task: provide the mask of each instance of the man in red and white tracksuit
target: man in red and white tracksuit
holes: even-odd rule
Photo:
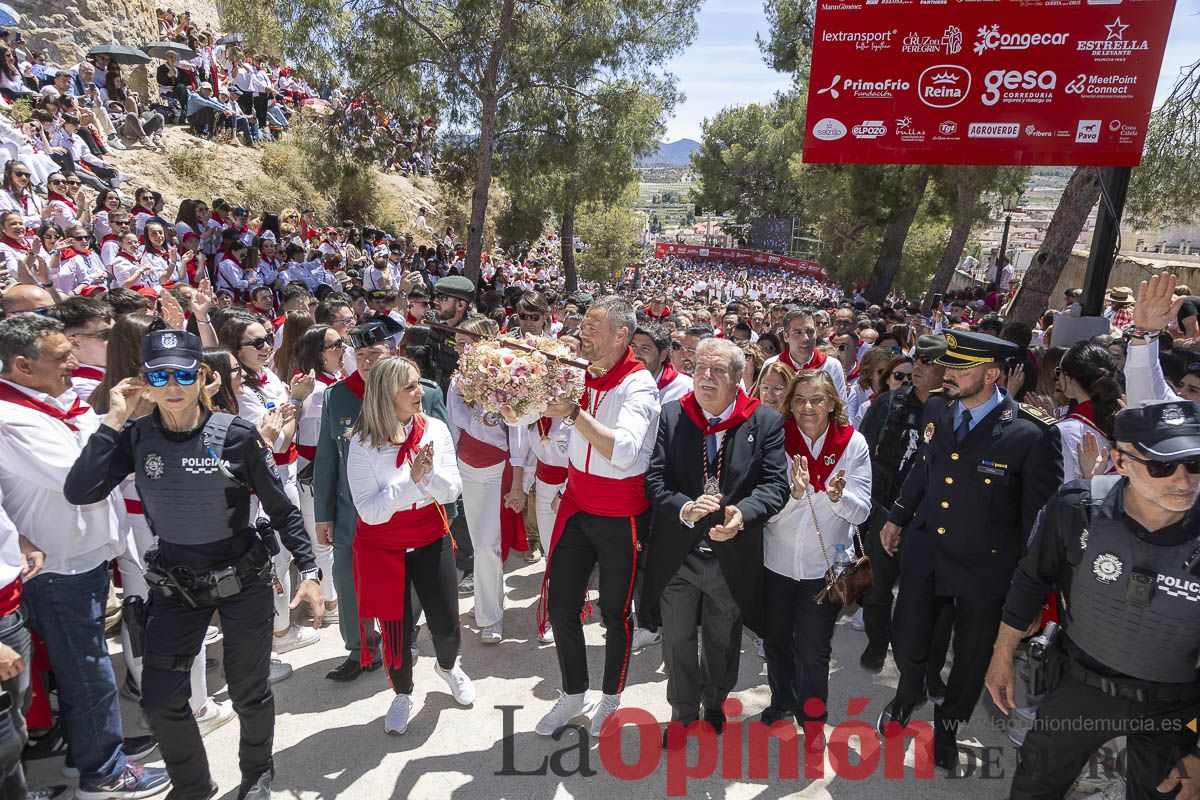
[[[660,407],[655,379],[633,355],[630,345],[637,325],[633,305],[617,297],[603,297],[590,306],[581,325],[582,356],[592,362],[581,401],[551,404],[546,413],[572,428],[568,449],[569,467],[565,493],[561,496],[548,552],[543,609],[539,609],[539,624],[552,623],[563,687],[556,705],[535,727],[540,735],[550,736],[569,721],[595,707],[591,720],[592,735],[599,735],[605,720],[618,708],[627,675],[632,629],[631,610],[640,533],[645,528],[648,506],[643,482],[656,435]],[[589,577],[595,565],[599,563],[599,606],[605,625],[606,650],[602,697],[597,707],[587,697],[589,678],[581,615]]]

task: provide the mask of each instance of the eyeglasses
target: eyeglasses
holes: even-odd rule
[[[894,371],[891,374],[891,379],[895,381],[906,382],[912,382],[912,375],[910,372]]]
[[[111,328],[107,328],[94,333],[78,333],[73,335],[84,338],[89,338],[107,342],[110,336]]]
[[[444,300],[457,299],[449,295],[435,292],[432,299],[436,302],[440,302]]]
[[[31,173],[26,171],[18,171],[14,170],[12,174],[15,177],[25,178],[29,178]]]
[[[1200,458],[1192,458],[1179,461],[1167,462],[1143,459],[1128,452],[1118,448],[1118,452],[1145,466],[1149,476],[1153,478],[1166,478],[1174,475],[1178,466],[1182,465],[1190,475],[1200,474]]]
[[[49,179],[48,182],[51,185],[61,185],[66,184],[66,180],[62,179]]]
[[[178,386],[191,386],[196,382],[198,374],[197,370],[156,370],[144,373],[147,382],[151,387],[161,388],[167,385],[173,375]]]
[[[324,351],[341,350],[346,348],[346,343],[339,339],[338,341],[325,345],[321,348]]]
[[[271,345],[270,340],[265,337],[259,337],[251,340],[240,342],[239,346],[240,348],[251,347],[257,350],[262,350],[269,349]]]
[[[520,320],[526,321],[537,322],[543,320],[543,315],[539,313],[519,313],[518,315]]]
[[[806,398],[798,395],[793,397],[792,402],[793,405],[805,405],[815,407],[819,407],[825,405],[828,399],[823,395]]]
[[[112,220],[111,225],[129,226],[132,223],[128,220]]]

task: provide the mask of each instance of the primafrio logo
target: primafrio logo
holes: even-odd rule
[[[898,94],[911,88],[911,84],[903,79],[866,80],[850,78],[843,79],[842,74],[836,74],[826,88],[818,90],[817,95],[828,93],[831,98],[838,99],[843,91],[852,97],[860,99],[894,99]]]
[[[962,31],[956,26],[951,25],[946,28],[941,36],[923,35],[916,32],[910,32],[903,40],[901,50],[905,53],[938,54],[955,55],[962,51],[963,37]]]
[[[1119,16],[1111,23],[1103,26],[1106,38],[1093,40],[1082,40],[1077,42],[1077,51],[1089,53],[1098,60],[1118,61],[1127,59],[1132,55],[1149,49],[1148,40],[1135,38],[1129,31],[1131,25],[1122,22]]]
[[[813,129],[813,136],[818,139],[824,141],[835,141],[840,139],[846,135],[847,131],[846,126],[837,119],[826,117],[817,122]]]
[[[1003,32],[998,24],[981,26],[977,31],[974,51],[976,55],[981,55],[990,50],[1026,50],[1032,47],[1047,46],[1060,46],[1066,44],[1069,34],[1059,32],[1023,32],[1017,33]]]
[[[922,72],[918,80],[918,95],[925,105],[937,108],[947,108],[957,105],[967,98],[971,85],[971,73],[965,68],[959,65],[943,64],[930,67]]]
[[[866,120],[854,126],[851,130],[854,137],[860,139],[875,139],[888,133],[888,129],[885,123],[881,120]]]
[[[1049,102],[1057,85],[1057,74],[1050,70],[1039,71],[1035,70],[992,70],[985,75],[984,82],[985,90],[981,97],[982,103],[990,107],[1002,101],[1006,103],[1042,103]]]

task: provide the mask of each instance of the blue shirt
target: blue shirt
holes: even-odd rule
[[[998,387],[995,387],[992,397],[977,407],[969,409],[970,417],[970,430],[972,430],[993,410],[1002,402],[1004,396]],[[955,427],[962,418],[962,406],[961,403],[956,407],[955,414]]]

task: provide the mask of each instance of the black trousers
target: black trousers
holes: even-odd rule
[[[272,752],[275,718],[274,699],[269,683],[270,657],[274,619],[273,589],[265,582],[247,585],[238,595],[193,609],[175,597],[167,597],[152,588],[149,597],[141,705],[158,740],[168,774],[179,797],[206,797],[211,781],[208,761],[199,730],[189,704],[191,663],[199,650],[214,610],[220,616],[224,637],[224,668],[229,694],[240,722],[239,764],[244,784],[252,782],[273,767]]]
[[[411,653],[414,621],[420,613],[420,607],[414,608],[413,597],[418,597],[423,608],[439,665],[446,671],[453,667],[458,655],[461,643],[456,570],[450,536],[443,536],[437,541],[415,549],[405,556],[405,589],[407,596],[403,621],[404,639],[401,662],[395,669],[389,669],[389,679],[396,694],[411,694],[413,690],[412,670],[414,661]]]
[[[464,509],[460,498],[455,505],[457,512],[450,522],[452,535],[455,541],[456,548],[455,555],[455,561],[458,568],[465,576],[473,574],[474,561],[473,546],[469,532]]]
[[[933,571],[919,578],[902,577],[893,620],[893,650],[900,674],[895,700],[900,705],[916,704],[926,696],[926,684],[939,619],[948,605],[953,607],[954,617],[952,628],[955,659],[947,681],[945,698],[940,707],[943,717],[950,721],[964,722],[970,718],[982,691],[1000,621],[1004,598],[949,596],[937,595]]]
[[[0,687],[11,696],[12,706],[7,713],[0,715],[0,798],[25,799],[27,790],[21,759],[23,749],[28,741],[28,733],[24,718],[31,701],[32,642],[30,632],[25,623],[24,613],[19,609],[0,618],[0,643],[12,648],[24,662],[24,669],[15,676],[0,683]]]
[[[1180,759],[1194,748],[1197,735],[1185,726],[1200,714],[1200,700],[1142,703],[1110,697],[1066,674],[1060,686],[1048,693],[1038,707],[1036,725],[1026,734],[1009,796],[1015,800],[1058,800],[1066,795],[1076,777],[1100,747],[1117,736],[1126,735],[1126,797],[1130,800],[1160,800],[1168,795],[1158,793],[1156,788]]]
[[[888,554],[881,544],[880,531],[887,520],[888,509],[879,505],[873,505],[872,512],[863,531],[863,543],[866,553],[870,559],[873,575],[872,585],[861,598],[864,625],[870,647],[885,651],[891,641],[893,590],[900,573],[899,558]]]
[[[257,119],[261,130],[267,131],[267,113],[269,96],[265,93],[256,93],[252,100],[253,112]]]
[[[795,580],[766,569],[764,573],[764,592],[766,619],[763,640],[771,698],[770,705],[774,710],[794,712],[797,723],[802,724],[808,720],[824,722],[827,718],[827,706],[832,639],[837,617],[842,607],[827,600],[819,605],[812,599],[826,586],[823,579]],[[803,707],[810,698],[820,699],[822,706],[821,713],[809,715]]]
[[[588,689],[589,681],[586,648],[580,616],[592,568],[599,563],[599,606],[605,625],[605,662],[603,689],[604,694],[620,694],[626,681],[632,632],[631,606],[636,568],[638,530],[647,517],[605,517],[581,511],[568,518],[549,565],[548,614],[553,628],[564,691],[568,694],[580,694]]]

